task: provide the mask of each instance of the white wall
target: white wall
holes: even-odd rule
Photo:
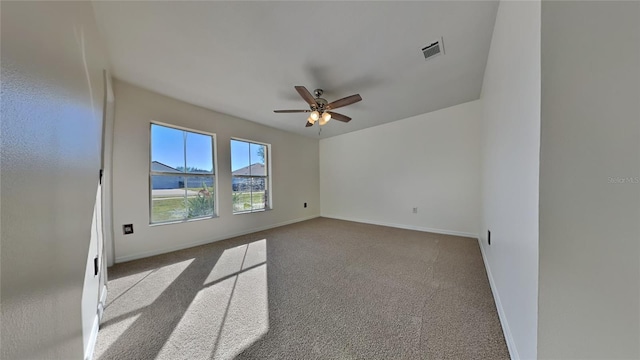
[[[1,300],[2,306],[0,359],[20,359],[24,358],[83,359],[83,332],[81,302],[100,164],[100,149],[102,126],[103,70],[106,66],[106,58],[97,30],[90,2],[3,2],[1,6],[1,90],[2,94],[1,151],[1,269]]]
[[[542,81],[540,197],[540,283],[538,353],[542,359],[622,359],[640,359],[640,44],[640,2],[560,2],[550,1],[542,3]]]
[[[513,358],[531,359],[536,358],[538,275],[538,200],[540,129],[540,1],[514,2],[502,1],[499,6],[481,96],[483,108],[482,144],[482,206],[481,247],[508,345]],[[487,229],[491,230],[491,246],[486,239]]]
[[[114,81],[116,104],[113,155],[113,215],[116,262],[120,262],[231,237],[235,235],[319,216],[319,169],[318,140],[297,135],[212,111],[157,94],[120,81]],[[217,134],[218,218],[163,225],[149,226],[149,131],[151,120]],[[231,136],[271,144],[272,172],[271,176],[272,188],[271,199],[273,210],[255,213],[232,215],[230,147]],[[135,232],[130,235],[123,235],[122,224],[133,223]],[[308,202],[308,208],[303,208],[304,202]]]
[[[434,112],[326,139],[320,141],[320,168],[321,216],[436,232],[476,237],[479,224],[479,167],[481,108],[478,100]],[[413,207],[418,207],[418,214],[412,213]]]

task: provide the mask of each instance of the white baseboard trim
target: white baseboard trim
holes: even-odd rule
[[[100,320],[99,319],[98,313],[96,313],[92,327],[91,333],[90,336],[85,353],[84,359],[87,360],[92,360],[98,335],[99,325]]]
[[[478,237],[478,242],[481,252],[487,275],[496,306],[499,318],[510,355],[512,360],[519,360],[520,358],[514,341],[511,332],[505,312],[500,299],[499,293],[496,287],[494,279],[492,275],[489,263],[486,257],[484,248],[480,237]]]
[[[448,230],[431,228],[400,224],[384,222],[368,220],[345,217],[321,215],[322,217],[334,219],[377,225],[405,229],[447,235],[451,235],[464,237],[477,238],[479,234]]]
[[[117,257],[115,261],[116,263],[120,263],[139,259],[171,252],[193,247],[203,245],[244,235],[274,228],[312,219],[319,217],[319,214],[302,218],[299,218],[265,226],[249,229],[234,233],[227,234],[190,243],[177,246],[164,248],[125,256]]]

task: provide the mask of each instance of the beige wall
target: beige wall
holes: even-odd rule
[[[640,359],[640,33],[640,2],[601,2],[545,1],[542,5],[542,117],[540,184],[540,279],[538,353],[541,359]]]
[[[81,302],[100,164],[103,93],[103,70],[106,66],[106,56],[98,35],[91,4],[87,2],[1,2],[1,88],[2,92],[1,153],[1,298],[2,313],[0,359],[79,359],[83,358],[83,336]]]
[[[121,81],[116,81],[114,88],[116,103],[113,154],[113,217],[116,261],[120,262],[227,238],[244,233],[319,216],[320,211],[319,194],[319,165],[318,140],[297,135],[205,109],[154,93]],[[163,225],[149,226],[149,129],[151,120],[215,134],[217,143],[218,218]],[[272,188],[271,199],[273,210],[255,213],[232,215],[230,140],[233,137],[271,144],[272,168]],[[123,235],[122,224],[134,223],[135,234]],[[308,202],[308,208],[303,208],[304,202]]]
[[[483,84],[481,99],[483,107],[482,145],[482,200],[481,247],[508,346],[513,358],[532,359],[536,356],[538,274],[538,199],[540,126],[540,1],[502,1],[499,6]],[[491,246],[487,240],[487,230],[491,230]]]
[[[322,216],[434,232],[476,237],[479,224],[480,129],[481,123],[481,105],[479,101],[474,101],[426,114],[322,140],[320,144],[320,183],[322,207]],[[411,212],[415,206],[419,209],[417,213]]]

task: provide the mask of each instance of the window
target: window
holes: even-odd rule
[[[241,140],[231,139],[231,146],[232,187],[233,201],[233,213],[239,213],[261,211],[269,208],[268,152],[270,146],[266,144],[260,144]]]
[[[215,193],[214,136],[155,124],[151,124],[150,189],[150,219],[152,224],[167,222],[184,221],[190,219],[211,217],[215,216]]]

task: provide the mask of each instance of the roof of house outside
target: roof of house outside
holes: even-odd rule
[[[233,177],[234,176],[267,176],[266,171],[265,164],[259,163],[255,163],[253,164],[236,170],[232,172]]]
[[[177,173],[181,174],[184,173],[174,168],[157,161],[152,161],[151,166],[151,171],[164,172]]]

